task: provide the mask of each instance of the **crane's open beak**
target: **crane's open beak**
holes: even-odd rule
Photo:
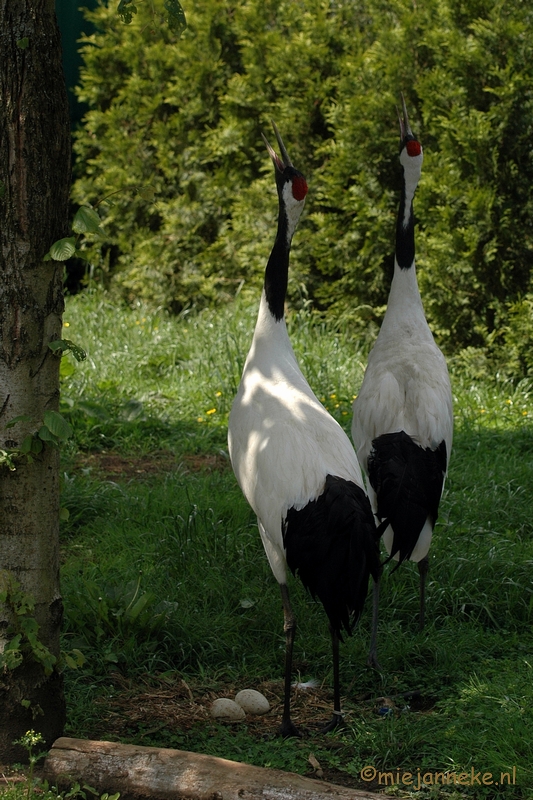
[[[273,120],[272,119],[272,124],[281,153],[282,157],[281,160],[269,143],[264,134],[261,134],[271,158],[276,168],[281,172],[288,166],[292,166],[292,163],[289,157],[278,129]]]
[[[409,121],[407,110],[403,93],[401,93],[403,116],[403,118],[398,109],[397,111],[400,127],[401,142],[403,143],[407,136],[414,138],[416,138],[413,133],[410,126]]]

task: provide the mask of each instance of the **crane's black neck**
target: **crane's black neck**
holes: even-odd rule
[[[288,233],[288,219],[284,208],[280,205],[277,234],[265,271],[264,287],[267,302],[270,312],[277,322],[283,319],[288,280],[289,256],[291,243]]]
[[[396,259],[398,264],[401,269],[409,269],[414,265],[415,254],[414,216],[412,199],[407,200],[406,193],[405,175],[402,182],[402,191],[397,221],[396,234]],[[407,220],[406,217],[406,209],[408,209]]]

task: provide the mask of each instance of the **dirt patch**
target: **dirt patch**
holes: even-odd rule
[[[102,451],[90,453],[81,453],[77,455],[73,466],[74,472],[78,472],[90,470],[90,474],[103,479],[126,480],[148,478],[155,475],[180,471],[184,472],[221,471],[229,468],[229,460],[221,454],[185,454],[179,456],[171,452],[165,451],[139,456],[126,456],[114,451]]]

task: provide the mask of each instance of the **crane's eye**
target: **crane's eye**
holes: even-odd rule
[[[421,146],[418,141],[413,139],[408,141],[406,145],[406,149],[409,156],[414,157],[420,155],[421,151]]]
[[[295,176],[292,181],[292,193],[295,200],[300,201],[304,199],[308,191],[308,187],[305,179],[301,176]]]

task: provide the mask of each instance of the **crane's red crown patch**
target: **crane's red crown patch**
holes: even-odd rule
[[[297,201],[301,201],[305,198],[308,191],[308,187],[306,181],[303,177],[299,176],[294,176],[292,183],[292,192],[293,196]]]
[[[416,140],[409,140],[406,145],[407,152],[409,156],[414,157],[420,155],[421,151],[421,147],[420,143]]]

